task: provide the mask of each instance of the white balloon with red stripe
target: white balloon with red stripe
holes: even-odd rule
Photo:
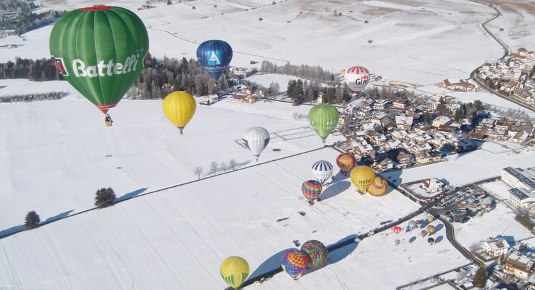
[[[366,68],[359,66],[355,66],[348,68],[344,75],[345,82],[352,91],[358,94],[365,89],[369,82],[370,76],[369,72]]]

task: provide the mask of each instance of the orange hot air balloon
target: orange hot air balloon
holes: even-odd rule
[[[346,174],[351,170],[356,163],[356,158],[350,153],[342,153],[337,157],[336,162],[341,171]]]
[[[351,182],[356,186],[358,191],[362,193],[365,193],[369,186],[373,181],[376,175],[374,171],[371,167],[365,165],[361,165],[352,169],[350,175]]]
[[[388,185],[387,180],[380,176],[376,176],[373,181],[370,185],[367,190],[368,193],[374,196],[382,196],[386,194],[388,187]]]

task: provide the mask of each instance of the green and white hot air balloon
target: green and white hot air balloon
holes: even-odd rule
[[[105,114],[118,103],[136,80],[143,68],[144,58],[148,51],[149,45],[148,35],[145,26],[139,17],[131,11],[124,8],[111,6],[94,6],[74,10],[67,13],[60,18],[53,27],[49,42],[50,51],[56,67],[61,75],[77,90],[85,97],[94,104]]]
[[[308,118],[311,126],[322,139],[322,142],[325,143],[325,140],[330,133],[335,129],[338,123],[340,113],[334,106],[330,104],[322,103],[323,104],[318,104],[311,108],[308,114]]]

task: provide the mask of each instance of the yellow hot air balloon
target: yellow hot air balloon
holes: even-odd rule
[[[382,196],[386,194],[388,188],[388,184],[386,180],[382,177],[380,176],[376,176],[373,181],[370,185],[367,190],[368,193],[374,196]]]
[[[182,134],[183,129],[193,116],[195,112],[196,108],[196,102],[192,95],[184,91],[176,91],[167,95],[163,101],[163,111],[166,116],[174,125],[180,129],[180,134]]]
[[[427,217],[428,222],[430,222],[434,221],[434,216],[430,215]]]
[[[236,288],[240,287],[247,278],[249,274],[249,266],[246,260],[240,257],[236,256],[232,256],[225,259],[222,263],[220,267],[220,272],[221,276],[226,282],[230,286],[236,289]]]
[[[362,193],[365,193],[369,186],[373,181],[376,175],[374,171],[371,167],[365,165],[361,165],[352,169],[350,175],[351,182],[356,186],[358,191]]]

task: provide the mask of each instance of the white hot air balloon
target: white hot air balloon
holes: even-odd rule
[[[267,146],[270,140],[270,136],[268,131],[264,128],[260,127],[252,127],[247,130],[243,136],[243,140],[246,147],[252,152],[255,157],[257,162],[260,154]]]
[[[370,78],[369,72],[366,68],[359,66],[351,67],[345,72],[344,79],[346,83],[351,90],[357,94],[364,90],[368,83]]]
[[[320,160],[315,162],[312,166],[312,172],[314,176],[322,185],[332,176],[333,168],[332,164],[327,161],[323,160]]]

